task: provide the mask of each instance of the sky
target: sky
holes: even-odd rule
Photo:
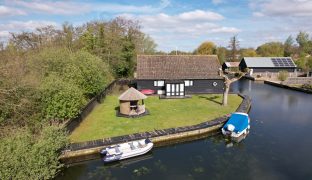
[[[237,35],[240,42],[240,47],[245,48],[251,47],[255,48],[263,43],[273,41],[279,41],[284,42],[289,35],[296,36],[299,31],[306,31],[312,35],[312,0],[130,0],[116,0],[112,1],[104,0],[87,0],[89,1],[75,0],[54,1],[48,0],[0,0],[0,41],[4,41],[10,36],[10,32],[32,31],[39,27],[49,25],[53,25],[60,29],[62,23],[67,22],[71,23],[75,26],[80,25],[88,21],[97,20],[109,20],[115,17],[121,16],[139,21],[143,32],[150,35],[158,45],[156,49],[167,52],[173,50],[192,51],[204,41],[212,41],[218,46],[227,46],[231,37]]]

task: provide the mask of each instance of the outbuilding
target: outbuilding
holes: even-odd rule
[[[239,66],[240,62],[224,62],[222,65],[222,69],[223,71],[227,70],[230,71],[238,71],[239,70]]]
[[[203,93],[222,93],[224,89],[224,78],[219,75],[221,68],[217,55],[137,55],[137,70],[136,85],[138,90],[147,89],[153,89],[157,94],[161,94],[167,96],[185,96],[186,94]]]
[[[129,117],[133,116],[137,116],[145,113],[146,111],[144,101],[147,97],[143,94],[134,88],[132,87],[130,88],[119,96],[119,101],[120,105],[119,110],[119,114],[122,116],[129,116]],[[141,100],[141,104],[140,102]]]
[[[291,57],[244,57],[241,61],[239,65],[239,69],[244,72],[246,68],[253,69],[251,70],[255,73],[274,72],[285,71],[291,72],[295,72],[296,70],[296,66],[294,62]]]

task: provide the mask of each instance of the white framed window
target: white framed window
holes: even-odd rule
[[[193,81],[191,80],[185,80],[184,83],[185,81],[185,86],[193,86]]]
[[[168,83],[166,88],[167,92],[171,92],[171,85],[169,84]]]
[[[180,91],[184,91],[184,85],[182,84],[180,84]]]
[[[160,87],[164,86],[164,81],[162,80],[158,80],[160,81],[154,81],[154,86],[156,86]]]

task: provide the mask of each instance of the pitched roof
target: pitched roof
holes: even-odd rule
[[[241,62],[225,62],[225,65],[228,67],[238,67],[240,63]]]
[[[148,97],[146,96],[142,93],[135,89],[135,88],[132,87],[130,88],[126,91],[120,95],[118,99],[120,100],[127,101],[134,101],[138,100],[145,99]]]
[[[220,64],[216,55],[137,55],[137,79],[166,79],[164,80],[171,79],[223,79],[218,75],[219,67],[220,69]]]
[[[270,67],[268,68],[277,67],[296,67],[295,63],[293,62],[292,58],[288,57],[244,57],[242,61],[244,60],[248,68],[249,67]]]

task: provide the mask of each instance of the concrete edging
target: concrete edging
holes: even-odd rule
[[[60,161],[67,163],[74,163],[85,160],[94,159],[94,157],[88,157],[89,156],[94,154],[98,154],[101,149],[108,146],[125,142],[132,141],[140,139],[149,138],[156,144],[158,143],[180,139],[188,137],[201,135],[216,131],[220,129],[225,123],[228,119],[227,115],[210,121],[205,122],[191,126],[187,126],[175,128],[171,128],[159,130],[149,131],[151,132],[138,133],[127,135],[90,141],[79,143],[73,143],[69,145],[66,149],[62,151],[62,155],[60,157]],[[251,100],[249,96],[237,94],[244,99],[235,112],[242,112],[246,113],[250,110],[251,104]],[[82,159],[81,161],[81,157],[83,156],[87,157]]]
[[[270,81],[264,81],[265,84],[267,84],[282,88],[293,90],[306,93],[308,94],[312,94],[312,90],[305,89],[296,87],[292,87],[287,85],[282,84]]]

